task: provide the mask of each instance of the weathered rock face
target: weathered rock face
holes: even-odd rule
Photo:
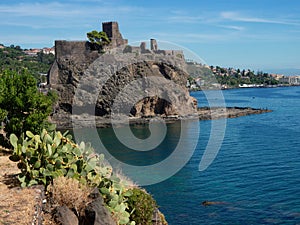
[[[179,115],[183,116],[186,115],[196,113],[196,102],[189,94],[185,86],[188,74],[185,71],[185,62],[181,57],[169,56],[158,54],[145,54],[137,55],[133,53],[123,53],[122,49],[118,49],[113,52],[101,54],[93,50],[92,46],[87,42],[76,42],[56,41],[56,59],[49,73],[49,80],[50,86],[58,92],[59,98],[57,113],[79,114],[84,113],[100,116],[110,115],[112,113],[119,113],[139,117],[144,117],[160,115],[166,116]]]
[[[92,200],[87,206],[85,209],[84,215],[80,218],[80,225],[116,225],[116,223],[112,218],[110,213],[106,207],[105,207],[103,199],[98,189],[99,188],[95,188],[91,194],[90,197]]]
[[[70,209],[66,206],[59,206],[54,209],[53,213],[53,217],[57,223],[57,224],[66,225],[116,225],[116,222],[113,220],[111,215],[104,203],[103,198],[98,189],[96,188],[95,188],[89,197],[90,197],[90,201],[86,207],[85,206],[84,212],[78,216]]]
[[[58,224],[65,225],[72,225],[79,224],[78,218],[77,217],[72,210],[71,210],[66,206],[60,206],[56,208],[53,216],[55,220]]]
[[[92,46],[89,42],[83,41],[77,41],[73,42],[69,41],[55,41],[55,48],[56,58],[49,72],[48,77],[48,83],[50,84],[51,88],[57,91],[59,99],[59,109],[71,114],[74,91],[78,82],[80,78],[91,63],[99,57],[98,51],[93,51]]]

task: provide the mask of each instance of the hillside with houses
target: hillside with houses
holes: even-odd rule
[[[300,85],[300,75],[288,76],[281,74],[271,74],[260,71],[255,72],[249,69],[245,70],[230,68],[224,68],[217,66],[213,66],[203,65],[195,62],[187,62],[188,67],[187,68],[190,76],[187,82],[187,86],[192,90],[205,89],[211,89],[218,88],[222,89],[237,88],[266,87],[291,86]]]
[[[0,44],[0,72],[7,70],[13,70],[19,72],[23,70],[27,70],[31,74],[37,79],[37,83],[45,83],[47,79],[47,74],[51,66],[54,61],[55,55],[54,48],[49,48],[47,47],[43,48],[23,49],[19,46],[12,45],[8,46],[3,46],[5,45]]]

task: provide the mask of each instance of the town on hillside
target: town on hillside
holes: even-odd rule
[[[300,75],[288,76],[282,74],[266,73],[261,71],[255,72],[249,69],[245,70],[230,68],[224,68],[217,66],[211,66],[205,65],[189,60],[187,62],[188,67],[187,68],[190,77],[187,82],[187,86],[190,90],[209,89],[217,88],[219,89],[242,88],[267,87],[292,86],[296,86],[300,85]]]

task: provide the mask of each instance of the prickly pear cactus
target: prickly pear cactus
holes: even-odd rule
[[[131,188],[123,182],[113,173],[112,169],[104,159],[104,155],[97,155],[91,145],[83,142],[78,145],[72,140],[72,136],[65,132],[63,134],[53,128],[49,130],[43,129],[40,135],[36,135],[29,131],[24,135],[19,138],[13,134],[10,135],[10,141],[14,149],[13,153],[10,157],[11,161],[18,162],[18,168],[22,171],[18,177],[22,187],[31,186],[37,184],[42,184],[47,187],[54,179],[60,176],[64,176],[78,180],[80,183],[91,186],[98,187],[109,210],[118,224],[127,224],[134,225],[135,221],[130,221],[130,214],[127,203],[127,199],[132,193]]]

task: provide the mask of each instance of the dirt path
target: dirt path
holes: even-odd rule
[[[19,169],[17,168],[17,164],[9,160],[7,153],[0,149],[0,224],[3,225],[17,224],[20,225],[35,225],[39,222],[35,221],[36,205],[39,200],[40,202],[41,191],[37,189],[29,188],[20,188],[16,176],[19,172]]]

